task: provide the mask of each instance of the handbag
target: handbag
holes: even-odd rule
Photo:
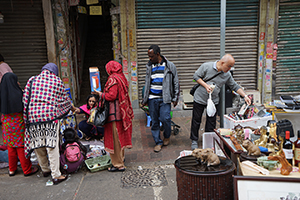
[[[197,84],[196,84],[192,87],[190,91],[190,95],[194,96],[194,94],[196,90],[200,85],[198,82]],[[219,72],[210,78],[204,81],[207,82],[211,80],[220,74],[224,72],[222,71],[220,72]]]
[[[109,102],[104,100],[106,99],[102,97],[103,93],[100,98],[100,100],[96,110],[95,109],[94,120],[94,125],[97,126],[102,126],[106,124],[109,114]],[[101,102],[101,106],[100,104]]]

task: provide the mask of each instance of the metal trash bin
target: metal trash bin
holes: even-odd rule
[[[220,199],[229,200],[233,199],[233,176],[235,168],[235,164],[231,160],[227,158],[219,157],[221,161],[220,165],[215,167],[211,166],[206,168],[197,161],[195,157],[191,156],[186,156],[180,158],[175,161],[176,175],[177,186],[178,196],[178,200],[197,200],[215,200]]]

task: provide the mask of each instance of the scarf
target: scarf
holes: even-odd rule
[[[72,106],[71,100],[68,95],[61,79],[54,74],[47,70],[43,70],[39,75],[35,77],[31,77],[27,83],[24,90],[23,100],[24,106],[24,119],[25,123],[33,123],[50,122],[54,120],[58,119],[62,117],[69,112]],[[29,97],[30,84],[32,81],[31,96]],[[27,112],[27,106],[29,102],[28,113]],[[28,119],[26,118],[28,114]],[[27,101],[30,99],[30,102]]]
[[[119,63],[115,61],[109,61],[106,66],[106,70],[109,75],[108,80],[105,86],[105,90],[108,91],[110,87],[116,84],[120,87],[118,96],[119,98],[119,103],[121,114],[122,120],[122,124],[125,132],[127,131],[131,131],[131,129],[129,129],[132,125],[132,121],[134,117],[133,110],[131,104],[130,98],[128,94],[128,84],[127,80],[122,71],[122,65]]]
[[[18,78],[14,73],[8,72],[7,71],[2,78],[0,88],[0,112],[4,114],[18,113],[22,111],[23,111],[23,106],[22,99],[23,93],[18,83]]]
[[[53,73],[57,76],[58,76],[58,69],[57,65],[56,65],[53,63],[49,63],[45,65],[44,65],[41,71],[47,70]]]

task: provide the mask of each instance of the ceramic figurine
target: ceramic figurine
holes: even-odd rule
[[[244,128],[240,125],[238,123],[238,125],[234,127],[236,138],[239,144],[242,144],[245,136],[244,132]]]
[[[205,148],[207,149],[203,149],[201,154],[203,158],[204,162],[208,163],[207,164],[207,166],[213,166],[218,165],[220,164],[220,160],[218,156],[214,153],[213,154],[213,150],[209,148]]]
[[[274,144],[270,143],[267,143],[268,152],[275,152]]]
[[[260,166],[262,166],[267,169],[271,171],[272,170],[278,165],[278,161],[270,160],[268,160],[268,156],[262,156],[258,158],[257,159],[257,164]]]
[[[259,139],[254,141],[254,144],[258,146],[266,147],[266,146],[268,139],[267,132],[267,128],[264,126],[263,125],[260,129],[261,134]]]
[[[244,140],[242,146],[247,150],[248,154],[248,156],[250,155],[257,156],[261,155],[261,152],[258,146],[254,145],[250,140]]]
[[[275,139],[277,143],[278,139],[277,141],[276,127],[277,129],[276,123],[271,123],[270,126],[269,133],[269,137],[271,137]]]
[[[249,139],[251,139],[252,130],[247,128],[245,128],[244,131],[244,136],[245,134],[244,140]]]
[[[193,150],[191,155],[195,157],[202,162],[203,162],[203,158],[201,154],[203,150],[204,149],[201,149],[197,148]]]

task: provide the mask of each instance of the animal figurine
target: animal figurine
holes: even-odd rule
[[[254,145],[250,140],[244,140],[242,146],[247,149],[248,155],[258,156],[261,155],[261,152],[258,146]]]
[[[268,159],[271,160],[276,160],[280,162],[282,166],[280,170],[280,173],[283,175],[289,175],[290,173],[293,169],[292,165],[289,163],[285,157],[285,155],[283,151],[280,151],[279,155],[272,156],[268,156]]]
[[[197,148],[193,150],[191,155],[195,157],[202,162],[203,162],[202,151],[204,150],[202,149]]]
[[[260,138],[254,141],[254,144],[258,146],[266,147],[266,146],[268,139],[267,132],[267,128],[264,126],[262,126],[260,130],[261,133]]]
[[[204,161],[205,162],[207,163],[207,166],[213,166],[218,165],[220,164],[220,160],[218,156],[214,153],[213,154],[213,150],[209,148],[205,148],[207,149],[203,149],[201,154]]]

